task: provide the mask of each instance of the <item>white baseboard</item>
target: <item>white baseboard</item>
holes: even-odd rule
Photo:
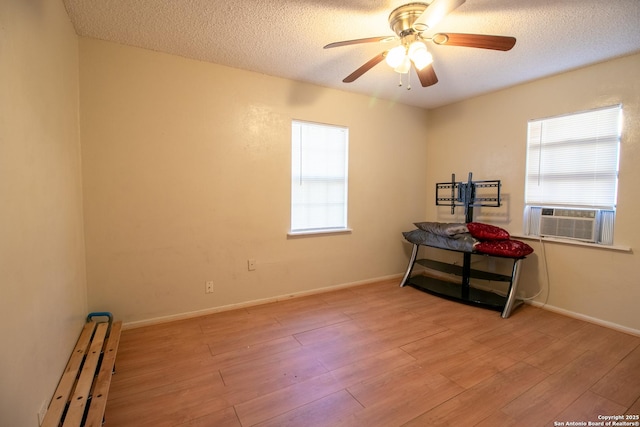
[[[123,323],[123,329],[131,329],[181,320],[227,311],[254,306],[301,297],[324,293],[346,288],[361,286],[383,281],[402,278],[403,274],[391,275],[331,286],[272,297],[215,307],[189,312],[182,313],[137,321]]]
[[[403,278],[403,274],[391,275],[320,288],[272,297],[205,309],[148,319],[139,321],[129,322],[123,324],[123,329],[131,329],[181,320],[227,311],[255,306],[280,301],[329,292],[342,289],[366,285],[383,281]],[[525,303],[543,309],[547,310],[573,318],[585,321],[615,330],[621,332],[640,337],[640,330],[634,329],[611,322],[578,313],[550,305],[535,301],[525,301]]]
[[[611,322],[578,313],[550,305],[535,301],[526,301],[526,303],[537,307],[573,318],[591,323],[621,332],[640,337],[640,330],[634,329]]]

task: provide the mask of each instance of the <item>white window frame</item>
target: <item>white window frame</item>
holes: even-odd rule
[[[532,236],[541,236],[541,213],[545,209],[569,209],[574,215],[582,210],[595,210],[595,232],[593,236],[593,243],[603,245],[613,245],[613,233],[616,211],[620,148],[623,114],[621,104],[541,119],[528,121],[527,154],[525,189],[524,234]]]
[[[299,235],[349,232],[348,223],[348,172],[349,132],[348,127],[296,120],[292,120],[291,183],[291,214],[289,235]]]

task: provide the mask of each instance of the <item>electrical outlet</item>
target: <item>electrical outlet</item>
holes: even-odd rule
[[[205,293],[213,293],[214,289],[214,282],[212,281],[207,281],[206,284],[205,289]]]
[[[41,405],[40,409],[38,412],[38,425],[42,426],[46,413],[47,413],[48,405],[46,399]]]
[[[256,268],[256,260],[254,259],[248,259],[247,263],[248,267],[248,271],[254,271]]]

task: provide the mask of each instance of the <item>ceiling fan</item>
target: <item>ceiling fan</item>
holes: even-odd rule
[[[425,35],[426,31],[433,28],[442,18],[465,2],[467,0],[434,0],[429,3],[408,3],[393,10],[390,14],[388,19],[390,27],[397,36],[387,36],[373,37],[335,42],[324,46],[325,49],[363,43],[395,41],[399,38],[400,45],[380,53],[361,66],[342,81],[346,83],[351,83],[378,64],[384,60],[397,72],[402,75],[407,74],[414,68],[423,87],[427,87],[436,84],[438,80],[432,65],[433,59],[426,47],[425,42],[431,42],[437,45],[470,47],[503,51],[508,51],[514,46],[516,41],[514,37],[490,35],[451,33],[436,33],[429,37]]]

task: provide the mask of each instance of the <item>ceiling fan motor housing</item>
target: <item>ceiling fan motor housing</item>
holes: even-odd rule
[[[390,27],[400,38],[416,33],[416,31],[413,27],[414,22],[421,16],[428,6],[426,3],[409,3],[394,9],[390,14],[388,19]]]

